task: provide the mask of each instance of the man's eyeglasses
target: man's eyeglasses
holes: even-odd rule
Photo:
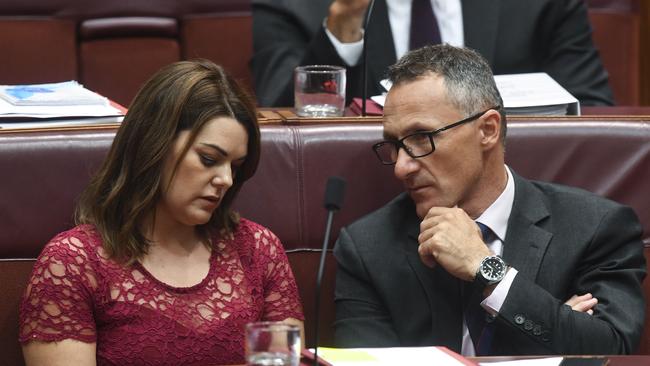
[[[396,163],[399,150],[402,147],[411,158],[419,158],[429,155],[435,151],[435,146],[433,136],[447,130],[475,120],[479,118],[490,110],[498,110],[500,107],[493,107],[436,130],[430,131],[417,132],[406,136],[398,140],[387,140],[376,143],[372,147],[382,164],[388,165],[392,165]]]

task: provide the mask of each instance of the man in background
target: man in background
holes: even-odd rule
[[[613,99],[607,76],[591,38],[591,29],[584,0],[376,0],[368,30],[368,95],[381,94],[380,80],[384,78],[386,69],[410,49],[441,42],[475,49],[487,59],[495,74],[523,73],[543,71],[550,75],[585,105],[613,105]],[[252,65],[258,102],[262,106],[293,106],[293,70],[297,65],[326,64],[345,66],[348,71],[347,101],[362,95],[361,68],[361,52],[363,45],[363,19],[370,0],[253,0],[253,19],[254,53]]]
[[[500,96],[488,63],[475,51],[440,44],[411,51],[388,71],[393,85],[386,98],[383,121],[385,140],[372,146],[382,164],[394,165],[394,173],[407,190],[385,206],[341,230],[334,252],[337,261],[335,338],[340,347],[444,346],[467,355],[570,354],[627,354],[637,350],[644,322],[644,302],[641,285],[645,275],[641,225],[632,209],[577,188],[526,180],[504,164],[506,121]]]

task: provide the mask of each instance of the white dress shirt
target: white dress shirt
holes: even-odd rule
[[[504,243],[508,225],[508,221],[513,207],[515,188],[512,174],[507,166],[504,167],[507,173],[507,184],[500,196],[475,220],[489,227],[495,234],[491,242],[486,243],[489,249],[496,255],[502,255]],[[481,306],[489,313],[493,315],[497,314],[503,304],[517,272],[514,268],[510,268],[505,277],[495,288],[491,294],[481,302]],[[466,356],[475,356],[475,351],[467,325],[463,321],[462,332],[463,335],[461,353]]]
[[[460,47],[464,46],[464,39],[462,9],[460,0],[431,0],[433,10],[436,16],[442,42],[447,43],[451,45]],[[394,43],[397,59],[401,58],[408,50],[409,45],[411,10],[412,4],[411,0],[386,0],[388,11],[388,15]],[[342,43],[328,30],[324,23],[325,30],[329,38],[339,55],[348,66],[355,66],[359,61],[363,47],[363,40],[351,43]]]

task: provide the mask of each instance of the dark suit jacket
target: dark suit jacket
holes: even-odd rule
[[[495,74],[517,73],[543,71],[547,72],[585,105],[612,105],[613,99],[606,73],[591,40],[591,31],[584,2],[580,0],[462,0],[465,45],[478,51],[489,61]],[[318,64],[329,64],[345,66],[327,36],[322,25],[332,0],[253,0],[253,21],[254,53],[251,66],[254,76],[258,101],[261,106],[293,106],[293,70],[297,65]],[[369,95],[381,94],[379,81],[384,78],[387,67],[397,60],[385,0],[377,0],[368,29],[368,87]],[[348,68],[348,81],[347,100],[361,95],[361,67]]]
[[[515,196],[504,245],[503,258],[519,271],[495,321],[495,330],[491,353],[497,355],[540,354],[621,354],[634,352],[638,346],[644,322],[644,302],[641,285],[645,274],[645,263],[642,248],[640,223],[631,209],[581,190],[547,183],[530,182],[514,174]],[[384,207],[342,230],[334,251],[337,260],[335,333],[337,344],[342,347],[443,345],[460,353],[462,334],[461,281],[450,275],[440,266],[430,269],[421,262],[417,252],[420,220],[416,216],[413,202],[403,193]],[[582,294],[590,292],[599,299],[593,316],[573,311],[563,303],[573,294]]]

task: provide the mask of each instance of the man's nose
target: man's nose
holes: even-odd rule
[[[394,168],[394,173],[397,178],[401,180],[405,179],[410,175],[417,170],[419,166],[418,162],[413,158],[402,148],[398,150],[396,162]]]

